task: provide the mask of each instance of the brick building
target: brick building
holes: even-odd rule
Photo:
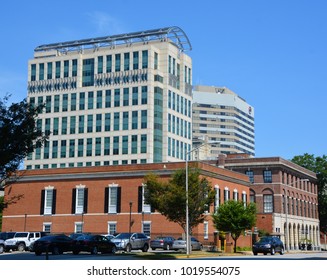
[[[170,178],[175,170],[185,168],[185,163],[181,162],[167,163],[109,166],[28,170],[24,170],[20,180],[5,188],[5,194],[8,198],[17,195],[24,195],[16,204],[12,204],[4,211],[2,231],[46,231],[54,233],[90,232],[105,233],[128,232],[130,219],[132,223],[131,231],[141,231],[153,237],[160,234],[168,234],[177,237],[182,235],[183,231],[177,224],[167,221],[165,217],[151,209],[151,205],[146,205],[143,200],[144,184],[144,176],[152,171],[162,178]],[[211,215],[215,207],[224,202],[225,198],[235,198],[245,201],[249,201],[249,181],[247,175],[203,163],[189,162],[200,167],[202,176],[206,176],[216,191],[215,203],[211,205],[205,222],[197,227],[193,232],[204,244],[213,242],[215,229],[212,223]],[[238,242],[239,246],[250,246],[250,237],[243,237]]]
[[[312,244],[313,249],[320,249],[318,206],[318,200],[317,179],[315,173],[282,158],[278,157],[256,158],[251,158],[247,155],[243,154],[235,154],[233,155],[220,155],[218,162],[218,166],[247,175],[251,183],[250,190],[250,201],[255,202],[258,210],[257,221],[257,228],[272,234],[280,235],[288,250],[295,250],[299,249],[301,244]]]

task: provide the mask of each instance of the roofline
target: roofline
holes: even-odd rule
[[[87,39],[77,40],[57,43],[41,45],[34,49],[35,52],[44,52],[54,50],[61,51],[65,52],[73,50],[80,50],[84,48],[93,48],[97,49],[101,47],[112,46],[124,44],[131,44],[137,42],[142,42],[146,43],[149,41],[153,41],[157,40],[166,41],[169,39],[178,47],[181,52],[192,50],[191,44],[187,36],[184,31],[180,28],[176,26],[171,26],[173,27],[168,27],[137,32],[128,33],[109,36],[99,37]]]

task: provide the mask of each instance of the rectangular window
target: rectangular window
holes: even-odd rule
[[[88,133],[92,133],[93,131],[93,115],[88,115],[87,118],[87,131]]]
[[[79,97],[79,110],[84,110],[85,108],[85,94],[84,92],[80,92]]]
[[[44,212],[45,216],[47,214],[52,214],[53,200],[54,190],[52,189],[46,189],[45,192],[44,208]]]
[[[47,65],[47,79],[52,79],[52,62],[48,62]]]
[[[113,214],[117,213],[118,194],[118,186],[114,185],[116,186],[110,186],[108,189],[108,213],[113,213]]]
[[[209,228],[208,221],[204,221],[203,225],[204,227],[204,238],[206,241],[209,237]]]
[[[122,139],[122,154],[128,154],[128,136],[123,136]]]
[[[88,92],[88,109],[93,109],[94,103],[94,96],[93,92]]]
[[[79,116],[79,133],[84,133],[84,116]]]
[[[76,132],[76,116],[71,116],[70,119],[70,134],[75,134]]]
[[[215,213],[219,207],[221,202],[220,199],[220,190],[218,186],[216,187],[215,188],[215,196],[214,205]]]
[[[102,130],[102,114],[97,114],[96,117],[96,132],[101,132]]]
[[[114,115],[114,131],[118,131],[120,128],[120,114],[119,112],[115,112]]]
[[[31,67],[31,79],[30,77],[31,81],[36,81],[36,64],[32,64]]]
[[[54,98],[54,112],[59,112],[59,107],[60,109],[59,105],[60,107],[60,97],[59,95],[55,95]]]
[[[273,211],[273,195],[271,194],[267,194],[263,195],[263,203],[264,213],[272,213]]]
[[[43,223],[43,231],[49,233],[51,232],[51,229],[52,223]]]
[[[143,51],[142,52],[142,69],[144,69],[148,68],[148,52],[149,51],[145,50]]]
[[[146,86],[142,86],[142,92],[141,103],[142,105],[147,104],[148,94],[148,87]]]
[[[117,233],[117,223],[115,222],[108,222],[108,234],[112,235],[116,235]]]
[[[119,54],[115,54],[115,72],[117,72],[121,71],[121,55]]]
[[[84,139],[78,139],[78,157],[83,157],[84,151]]]
[[[76,111],[77,93],[76,95],[76,93],[72,93],[71,96],[71,101],[70,110],[72,111]]]
[[[97,91],[96,107],[98,109],[102,108],[102,91]]]
[[[130,62],[130,54],[128,53],[124,53],[124,71],[126,71],[130,70],[130,66],[129,68]]]
[[[83,87],[92,86],[94,85],[94,59],[84,59],[83,61],[82,78],[82,85]]]
[[[132,135],[131,138],[132,142],[131,153],[133,154],[137,154],[138,149],[137,148],[137,144],[138,146],[137,140],[138,136],[136,135]]]
[[[155,52],[154,55],[154,69],[158,69],[158,53]]]
[[[146,134],[142,134],[141,137],[141,153],[147,153],[147,136]]]
[[[263,175],[264,183],[272,183],[272,172],[269,170],[264,170]]]
[[[68,110],[68,94],[63,94],[62,109],[63,112],[67,112]]]
[[[112,55],[107,55],[106,58],[106,72],[108,73],[112,72]]]
[[[92,138],[87,138],[87,145],[86,156],[92,156]]]
[[[120,89],[115,89],[114,92],[114,107],[120,107]]]
[[[40,63],[39,66],[39,80],[44,80],[44,63]]]
[[[133,70],[135,70],[139,68],[139,53],[137,52],[133,52]]]
[[[142,227],[142,232],[147,236],[151,236],[151,222],[144,221],[142,224],[143,228]]]
[[[98,59],[98,74],[102,74],[103,72],[103,56],[99,56]]]
[[[57,158],[58,156],[58,142],[56,139],[54,142],[53,140],[52,147],[52,158]]]
[[[253,171],[251,171],[249,170],[244,173],[248,176],[251,183],[254,183],[254,175]]]
[[[129,88],[124,88],[123,91],[123,106],[129,106]]]
[[[60,78],[61,66],[61,62],[59,61],[58,60],[55,64],[55,69],[56,67],[55,72],[55,77],[56,79]]]
[[[129,124],[128,126],[129,120],[129,112],[123,112],[123,130],[128,130],[129,128]]]
[[[106,108],[110,108],[111,106],[111,90],[106,90],[105,102],[105,106]]]
[[[67,117],[63,117],[62,120],[61,129],[61,133],[62,135],[66,135],[67,133]]]
[[[68,77],[69,75],[69,62],[70,61],[66,60],[64,62],[64,77]]]
[[[95,145],[96,143],[95,148],[95,156],[101,156],[101,138],[99,137],[98,136],[95,140]]]
[[[142,110],[141,113],[141,128],[143,129],[147,128],[147,110]]]
[[[110,155],[110,137],[105,137],[104,140],[104,155]]]
[[[66,140],[61,140],[61,158],[66,158],[66,150],[67,152]]]
[[[138,105],[138,87],[133,87],[132,90],[132,105]]]
[[[105,131],[110,131],[111,119],[111,115],[110,113],[106,113],[105,116]]]
[[[70,141],[69,139],[69,157],[71,158],[75,157],[75,139],[71,139]]]
[[[113,155],[118,155],[119,153],[119,136],[115,136],[113,139]]]
[[[73,59],[72,62],[72,77],[77,77],[77,59]]]
[[[78,214],[82,214],[84,210],[84,199],[85,189],[83,188],[77,188],[76,191],[76,204],[75,213]]]
[[[132,129],[138,129],[138,111],[132,111]]]

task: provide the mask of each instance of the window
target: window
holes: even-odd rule
[[[56,191],[53,186],[49,186],[42,190],[41,197],[41,215],[48,215],[55,214],[56,198]]]
[[[216,211],[219,207],[221,202],[220,199],[220,190],[218,185],[216,185],[215,188],[215,194],[214,207],[215,213]]]
[[[208,221],[204,221],[203,223],[204,229],[204,238],[206,241],[209,237],[209,232]]]
[[[238,201],[238,193],[237,189],[234,189],[233,194],[233,199],[236,201]]]
[[[73,209],[72,213],[74,214],[78,214],[87,213],[87,205],[88,189],[84,186],[80,185],[73,189],[72,201],[73,201],[72,205]]]
[[[230,192],[228,188],[229,187],[225,187],[224,192],[224,202],[228,201],[230,197]]]
[[[43,223],[43,231],[49,233],[51,232],[51,228],[52,224],[50,223]]]
[[[117,223],[115,222],[108,222],[108,234],[113,235],[115,235],[117,232]]]
[[[250,170],[248,170],[248,172],[247,170],[245,174],[248,176],[251,183],[254,183],[254,172]]]
[[[151,236],[151,222],[147,221],[144,221],[142,224],[142,229],[143,233],[147,236]]]
[[[151,207],[150,205],[145,203],[145,195],[146,189],[145,185],[143,185],[139,187],[138,192],[138,212],[146,213],[150,213],[151,211]]]
[[[73,232],[78,233],[82,233],[83,231],[83,222],[75,222],[75,231]]]
[[[121,191],[121,187],[120,187],[116,184],[111,184],[106,188],[105,189],[105,213],[109,213],[113,214],[120,213],[120,205]]]
[[[272,172],[269,170],[264,170],[263,175],[264,183],[272,183]]]
[[[247,201],[247,195],[245,191],[243,191],[242,194],[242,201],[244,205],[244,207],[246,207]]]
[[[272,213],[273,211],[273,195],[271,194],[264,194],[263,197],[263,203],[264,213]]]

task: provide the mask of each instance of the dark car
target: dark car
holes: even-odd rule
[[[71,238],[75,240],[76,239],[81,236],[89,234],[90,233],[72,233],[68,236]]]
[[[169,250],[171,249],[175,239],[173,237],[169,236],[160,236],[150,241],[150,246],[152,250],[160,249]]]
[[[284,253],[284,245],[282,241],[277,237],[268,236],[264,236],[266,237],[263,237],[257,242],[253,244],[252,249],[254,255],[257,255],[258,253],[262,253],[266,256],[269,252],[272,256],[273,255],[277,252],[279,252],[282,256]]]
[[[34,246],[33,247],[35,254],[36,255],[40,255],[45,252],[50,252],[54,255],[62,254],[66,252],[72,251],[73,239],[63,234],[59,234],[61,235],[49,235],[42,237],[34,242]]]
[[[79,237],[74,240],[73,249],[73,254],[77,254],[82,251],[90,252],[92,254],[98,254],[98,252],[105,253],[112,253],[114,254],[117,250],[116,245],[103,235],[97,235],[89,234],[87,235],[83,235]]]

